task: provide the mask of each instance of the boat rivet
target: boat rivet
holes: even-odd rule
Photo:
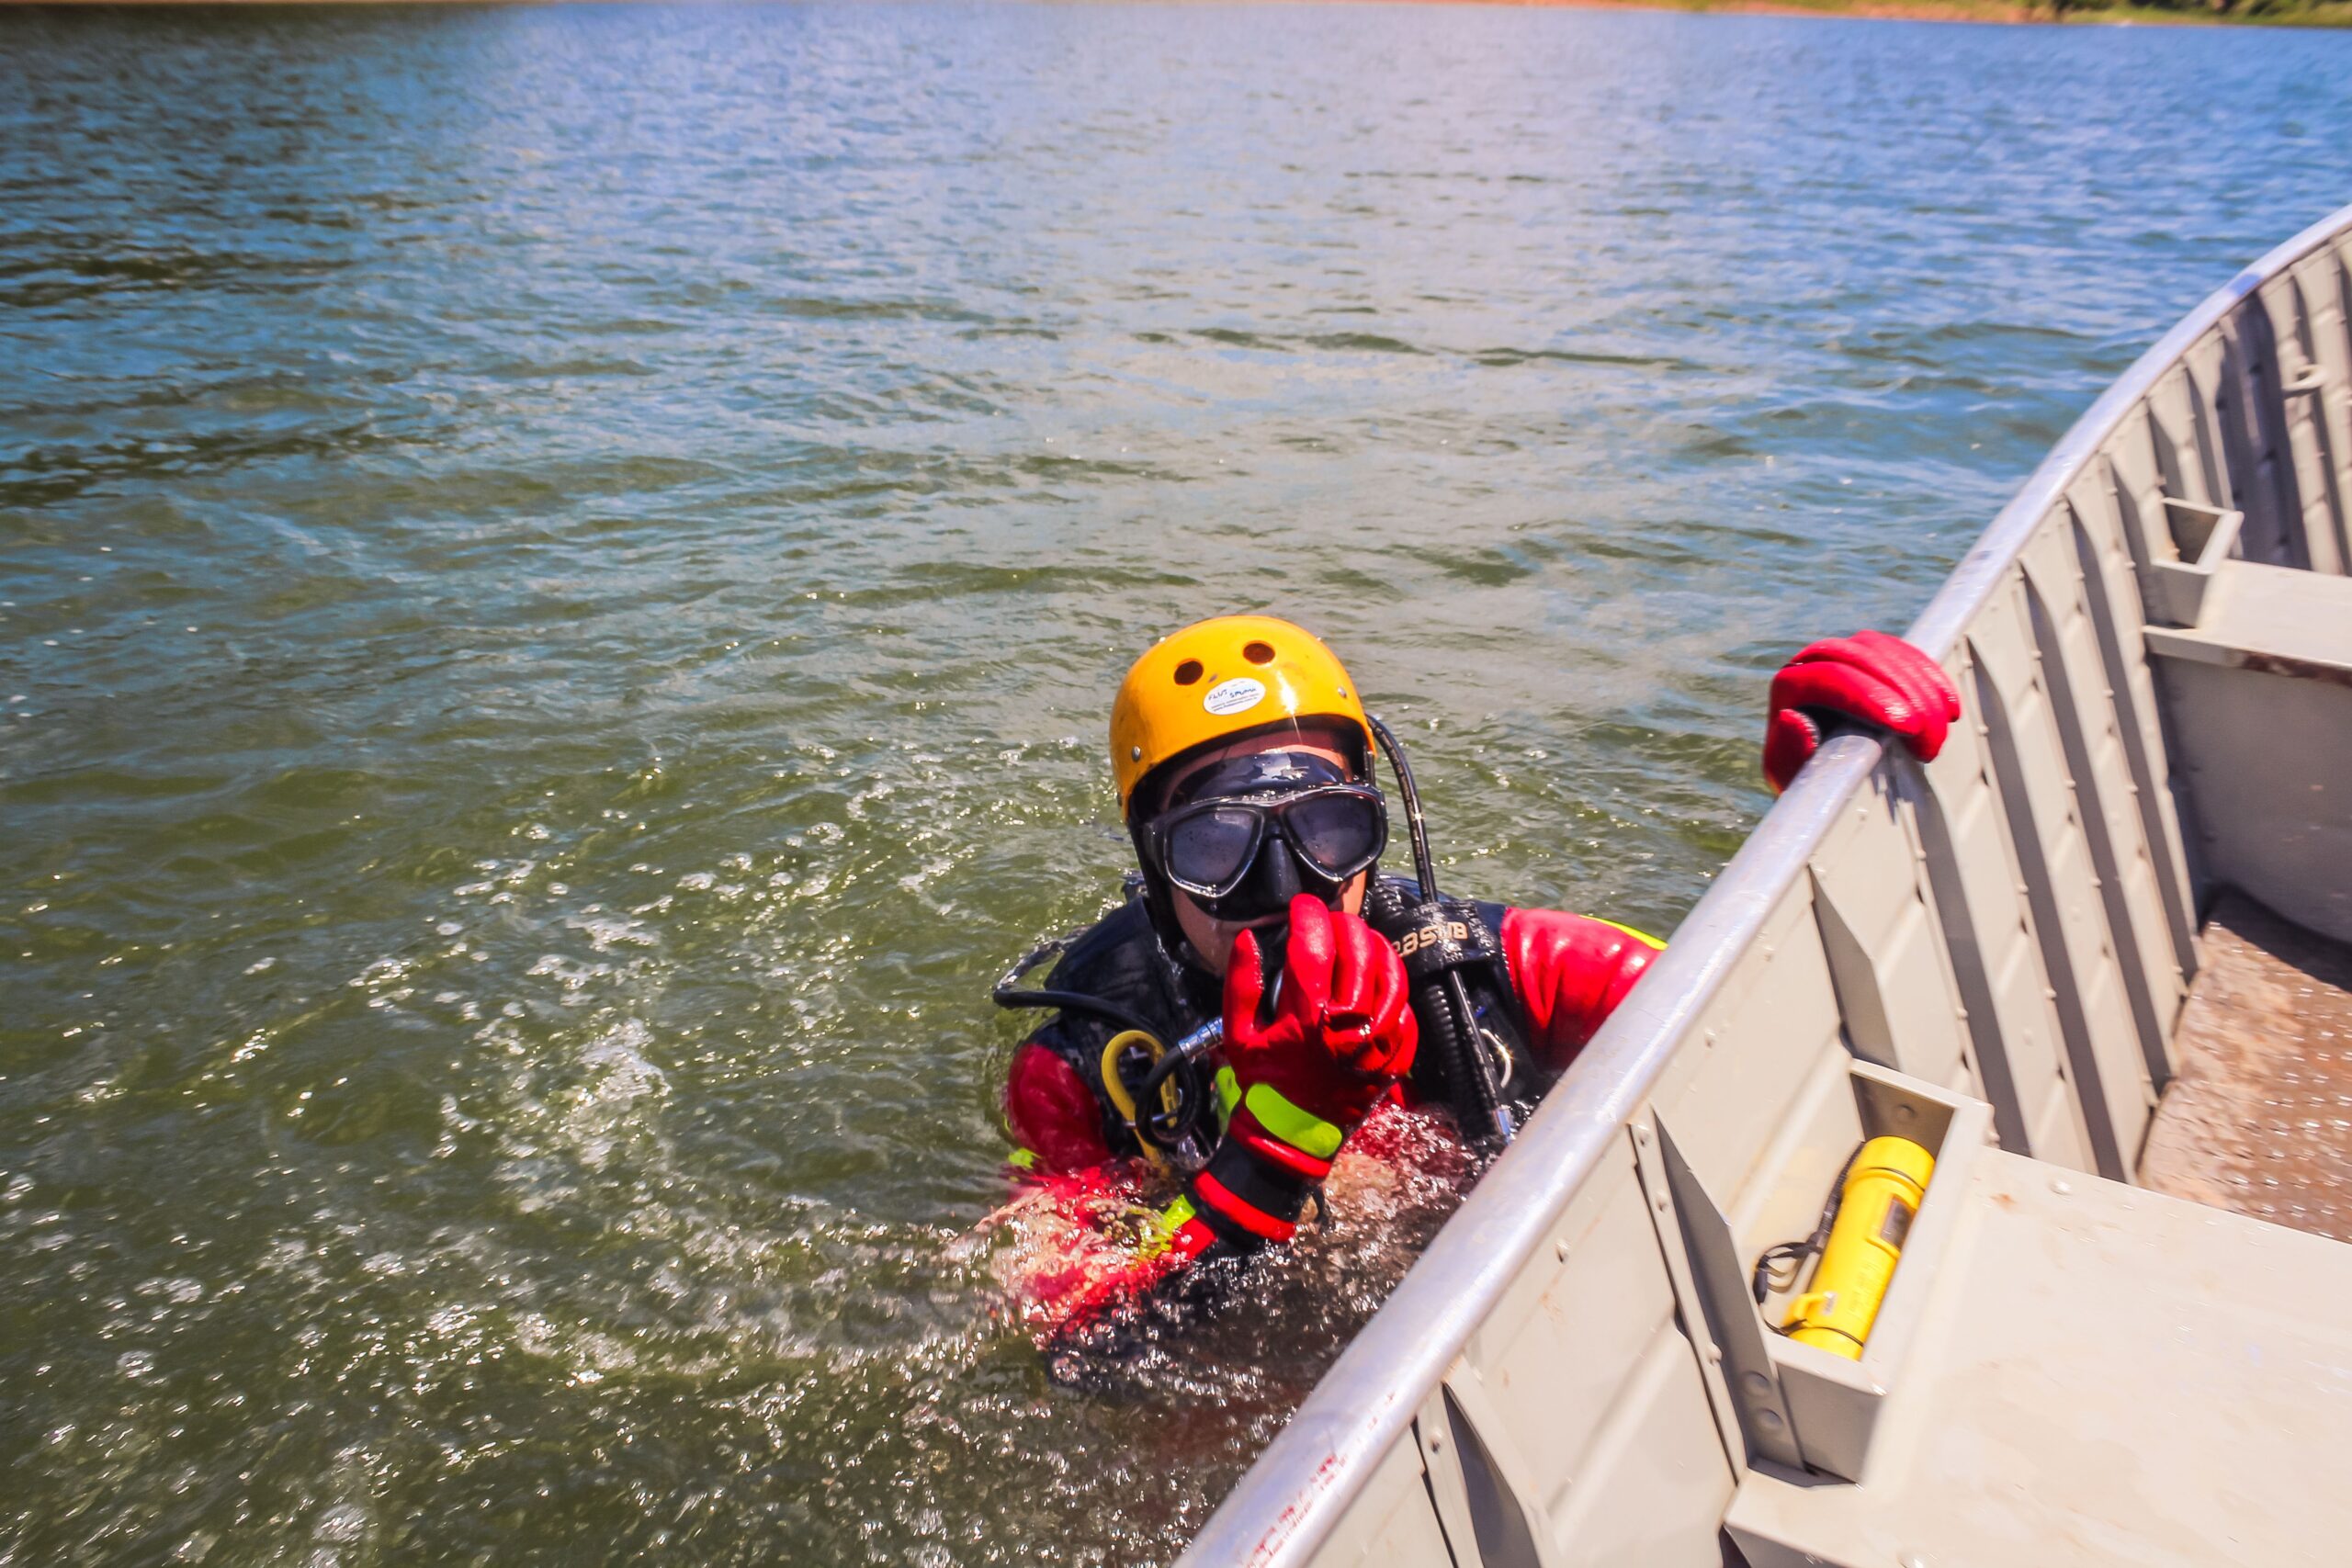
[[[1568,1242],[1564,1239],[1555,1244],[1555,1255],[1558,1260],[1564,1262],[1567,1260],[1570,1249]]]
[[[1928,1559],[1917,1553],[1908,1553],[1899,1558],[1898,1568],[1928,1568]]]
[[[1762,1372],[1751,1371],[1743,1374],[1741,1381],[1745,1389],[1751,1396],[1760,1398],[1768,1394],[1770,1390],[1770,1381]]]
[[[1131,747],[1131,760],[1139,761],[1142,755],[1142,748],[1138,745]]]
[[[2066,1179],[2059,1179],[2052,1181],[2051,1190],[2053,1193],[2063,1196],[2071,1193],[2071,1185]]]
[[[1758,1413],[1759,1425],[1768,1430],[1778,1432],[1783,1426],[1782,1418],[1777,1411],[1767,1409]]]

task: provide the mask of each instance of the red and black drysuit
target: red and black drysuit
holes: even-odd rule
[[[1413,1050],[1416,1028],[1405,1020],[1402,1053],[1360,1073],[1329,1063],[1318,1046],[1281,1045],[1289,1061],[1337,1086],[1293,1092],[1329,1118],[1321,1142],[1250,1114],[1258,1100],[1236,1103],[1208,1166],[1186,1182],[1186,1198],[1168,1213],[1168,1242],[1138,1263],[1134,1278],[1091,1284],[1073,1293],[1066,1316],[1089,1318],[1213,1249],[1233,1253],[1286,1241],[1347,1133],[1377,1101],[1446,1102],[1442,1061]],[[1449,908],[1480,922],[1481,945],[1493,958],[1461,973],[1480,1026],[1501,1038],[1517,1062],[1519,1093],[1564,1069],[1660,950],[1656,940],[1604,920],[1557,911],[1449,901]],[[1040,1179],[1072,1178],[1143,1151],[1102,1085],[1101,1053],[1119,1026],[1074,1007],[1058,1013],[1015,1050],[1004,1101],[1021,1164]],[[1256,984],[1238,1009],[1228,983],[1173,956],[1157,933],[1145,899],[1136,897],[1069,942],[1049,981],[1053,989],[1100,998],[1170,1043],[1222,1016],[1233,1029],[1260,1013]],[[1365,897],[1365,923],[1392,947],[1405,941],[1419,900],[1411,882],[1383,877]],[[1245,935],[1235,959],[1258,973],[1254,942]],[[1307,911],[1318,925],[1353,926],[1351,917]],[[1403,968],[1379,955],[1398,984]]]

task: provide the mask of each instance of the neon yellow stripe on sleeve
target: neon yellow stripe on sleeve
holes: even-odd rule
[[[1250,1085],[1244,1099],[1248,1109],[1261,1125],[1275,1137],[1317,1158],[1327,1160],[1334,1157],[1344,1141],[1344,1130],[1296,1106],[1270,1084],[1261,1083]]]
[[[1654,950],[1663,950],[1667,945],[1665,942],[1642,931],[1619,922],[1594,916],[1587,917],[1637,940]]]

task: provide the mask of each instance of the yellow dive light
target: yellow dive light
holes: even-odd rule
[[[1791,1338],[1858,1360],[1898,1263],[1902,1248],[1934,1166],[1934,1156],[1922,1145],[1899,1136],[1871,1138],[1857,1154],[1844,1182],[1840,1204],[1809,1291],[1794,1300],[1786,1325]]]

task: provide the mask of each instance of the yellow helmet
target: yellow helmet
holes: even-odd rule
[[[1196,623],[1163,637],[1135,662],[1117,691],[1111,719],[1112,759],[1121,810],[1127,814],[1137,784],[1158,766],[1206,743],[1285,722],[1320,716],[1341,721],[1362,737],[1367,765],[1376,749],[1364,707],[1348,672],[1321,641],[1293,623],[1269,616],[1230,615]]]

